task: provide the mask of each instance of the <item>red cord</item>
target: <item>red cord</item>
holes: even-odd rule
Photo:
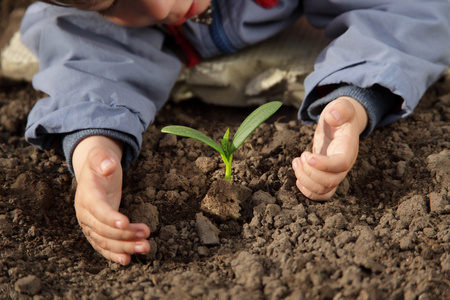
[[[255,2],[261,6],[266,9],[269,9],[277,5],[280,2],[277,0],[255,0]]]
[[[166,26],[168,33],[172,35],[173,36],[176,43],[177,44],[181,47],[181,49],[185,55],[186,61],[185,63],[188,68],[191,68],[200,63],[201,59],[201,57],[197,50],[196,50],[183,34],[181,26],[175,26],[170,25]]]

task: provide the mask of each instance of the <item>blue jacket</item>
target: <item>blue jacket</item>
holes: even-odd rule
[[[360,101],[369,112],[369,124],[363,135],[369,134],[373,129],[404,117],[411,113],[428,87],[446,71],[450,63],[450,2],[446,0],[368,0],[364,1],[344,0],[280,0],[277,5],[269,9],[262,7],[252,0],[213,0],[214,13],[212,26],[188,21],[183,26],[187,37],[204,58],[239,50],[276,34],[304,15],[313,26],[324,29],[325,34],[333,39],[317,58],[314,71],[305,80],[305,99],[299,111],[299,119],[307,123],[316,122],[325,104],[340,96],[350,96]],[[40,60],[40,71],[33,79],[33,86],[49,95],[37,103],[30,113],[25,134],[27,140],[40,148],[48,148],[55,138],[63,137],[63,147],[70,166],[72,150],[83,137],[95,134],[102,134],[125,141],[124,164],[136,158],[140,149],[143,134],[167,99],[181,67],[181,62],[166,42],[167,35],[160,27],[126,28],[113,24],[94,13],[36,3],[29,7],[21,25],[22,40]]]

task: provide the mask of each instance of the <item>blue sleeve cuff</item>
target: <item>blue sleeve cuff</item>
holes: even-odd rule
[[[129,135],[118,131],[106,129],[85,129],[66,134],[62,137],[62,146],[63,150],[68,166],[70,172],[74,174],[72,159],[73,151],[80,141],[87,137],[95,135],[100,135],[105,136],[119,140],[124,142],[123,152],[122,159],[121,163],[124,170],[128,168],[130,162],[131,162],[137,158],[139,153],[139,147],[136,141]]]
[[[361,133],[361,137],[369,136],[378,125],[385,115],[392,111],[395,107],[401,103],[401,98],[382,86],[376,85],[369,88],[361,88],[351,85],[342,85],[332,91],[325,96],[315,101],[306,109],[309,116],[312,120],[318,121],[322,111],[328,103],[340,97],[350,97],[361,103],[365,108],[368,115],[368,124],[365,130]]]

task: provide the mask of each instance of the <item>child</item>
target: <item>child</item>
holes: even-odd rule
[[[78,182],[75,200],[76,214],[82,229],[92,246],[106,258],[125,265],[129,263],[131,254],[149,252],[149,228],[143,224],[130,224],[128,218],[118,212],[122,185],[122,168],[137,157],[144,132],[166,100],[181,68],[181,63],[166,38],[174,34],[189,41],[183,48],[190,65],[201,59],[232,52],[263,40],[283,30],[304,14],[312,25],[321,28],[334,40],[318,57],[314,71],[305,81],[306,96],[299,113],[300,120],[307,123],[318,122],[311,152],[306,152],[291,162],[297,179],[297,186],[304,195],[315,200],[329,200],[357,159],[359,138],[370,134],[375,128],[397,120],[410,114],[427,88],[443,74],[450,63],[450,3],[446,0],[412,0],[408,1],[382,0],[361,1],[339,0],[62,0],[47,0],[30,6],[21,26],[23,42],[39,57],[41,71],[33,78],[33,86],[49,95],[37,103],[30,114],[25,134],[28,141],[41,148],[49,147],[56,138],[60,138],[70,168]]]

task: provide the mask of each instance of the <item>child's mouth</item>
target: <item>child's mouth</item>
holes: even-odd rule
[[[178,21],[173,24],[174,25],[180,25],[187,21],[189,19],[196,15],[197,15],[199,7],[198,6],[198,0],[193,0],[191,7],[189,9],[185,15]]]

